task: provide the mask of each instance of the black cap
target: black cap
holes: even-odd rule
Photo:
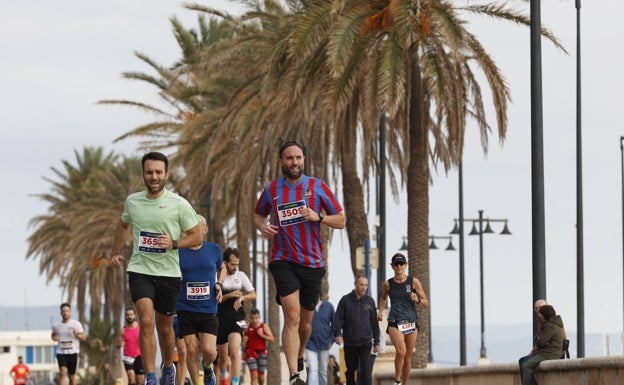
[[[407,263],[406,258],[403,254],[397,253],[392,257],[391,263],[394,264],[398,262],[400,262]]]

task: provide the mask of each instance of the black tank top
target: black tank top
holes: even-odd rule
[[[389,286],[390,310],[388,318],[388,322],[395,322],[406,321],[415,322],[419,319],[415,309],[416,302],[411,299],[413,277],[408,276],[405,282],[401,283],[396,283],[393,278],[388,279]]]

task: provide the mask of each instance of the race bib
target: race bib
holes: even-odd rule
[[[166,253],[166,248],[160,247],[158,245],[158,236],[163,234],[159,233],[145,231],[140,231],[139,236],[139,240],[138,249],[140,252],[155,253]]]
[[[301,200],[299,201],[291,202],[283,204],[278,205],[277,208],[279,218],[279,222],[280,226],[287,226],[306,221],[306,220],[301,213],[301,209],[306,206],[305,201]]]
[[[186,287],[186,300],[206,300],[210,299],[210,282],[187,282]]]
[[[61,341],[60,346],[61,349],[64,350],[72,349],[73,348],[73,344],[72,341]]]
[[[410,334],[416,331],[416,324],[415,322],[405,321],[401,321],[399,322],[398,322],[397,326],[400,332],[401,332],[405,335]]]
[[[245,320],[239,320],[241,321],[236,321],[237,325],[241,328],[244,329],[248,326],[247,325]]]
[[[122,360],[125,364],[132,365],[134,363],[135,359],[135,357],[131,357],[126,355],[124,355],[122,359]]]

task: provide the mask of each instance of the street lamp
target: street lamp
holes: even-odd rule
[[[622,179],[622,216],[623,220],[622,222],[623,228],[622,226],[623,232],[622,238],[623,244],[623,268],[624,266],[624,136],[620,136],[621,161]],[[624,324],[623,322],[622,343],[624,347]],[[623,272],[623,278],[624,276],[624,270]],[[623,295],[623,299],[624,301],[624,297]]]
[[[473,223],[472,229],[468,235],[479,235],[479,251],[480,297],[480,312],[481,334],[481,343],[479,364],[486,364],[490,361],[487,358],[485,344],[485,332],[484,309],[484,285],[483,240],[483,233],[494,233],[489,223],[503,222],[504,224],[503,230],[499,233],[502,235],[511,235],[508,226],[508,219],[484,218],[483,215],[483,210],[478,210],[478,218],[463,218],[465,222],[469,221]],[[456,218],[454,227],[450,234],[458,234],[459,232],[458,220]],[[486,228],[482,227],[486,221]]]
[[[429,322],[429,326],[428,341],[429,339],[428,348],[428,367],[436,367],[433,363],[432,340],[432,329],[431,316],[432,312],[431,305],[431,294],[432,290],[430,283],[429,294],[428,292],[429,302],[429,317],[428,315]],[[438,248],[435,242],[436,239],[448,239],[449,243],[445,250],[448,251],[455,251],[456,249],[453,245],[452,240],[452,236],[447,236],[429,235],[430,244],[429,247],[430,250],[437,250]]]
[[[429,249],[435,250],[439,248],[437,246],[435,243],[435,239],[446,239],[450,240],[448,246],[444,249],[447,251],[455,251],[456,249],[453,244],[452,241],[452,236],[443,236],[431,235],[429,236],[430,242]]]

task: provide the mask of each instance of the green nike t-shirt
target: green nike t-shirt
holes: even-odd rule
[[[196,212],[185,199],[174,193],[164,190],[163,195],[157,199],[148,199],[146,190],[129,195],[125,202],[122,217],[122,221],[132,226],[134,244],[131,258],[126,271],[155,276],[181,277],[178,250],[159,248],[155,240],[163,231],[170,235],[171,239],[175,240],[179,239],[182,231],[186,231],[196,226],[199,222]]]

